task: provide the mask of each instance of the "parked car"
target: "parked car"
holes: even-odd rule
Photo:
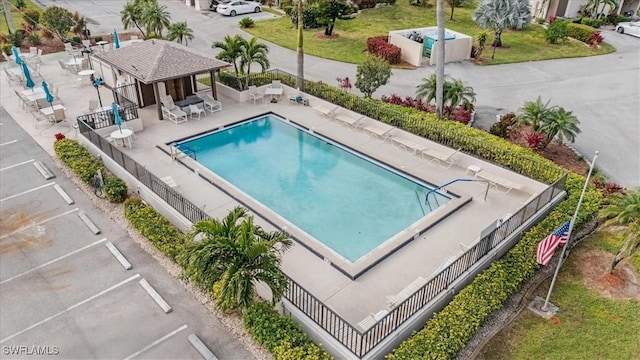
[[[226,3],[222,3],[217,6],[216,12],[223,15],[235,16],[239,14],[250,13],[254,12],[257,13],[262,11],[261,4],[257,2],[249,1],[231,1]]]
[[[638,37],[640,37],[640,21],[636,21],[638,22],[625,22],[619,23],[616,27],[616,31],[621,34],[626,34]]]
[[[209,11],[216,11],[218,5],[221,4],[228,3],[232,0],[211,0],[209,9],[211,10]]]

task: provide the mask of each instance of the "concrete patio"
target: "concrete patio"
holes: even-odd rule
[[[481,182],[454,183],[446,190],[472,200],[353,281],[323,259],[296,243],[284,257],[283,270],[294,280],[352,324],[356,324],[368,315],[388,308],[386,296],[398,293],[418,277],[429,278],[449,259],[478,241],[482,230],[520,209],[527,200],[543,191],[546,185],[462,153],[456,155],[457,163],[448,169],[418,155],[411,154],[388,141],[383,142],[359,130],[354,130],[337,121],[326,118],[311,108],[317,105],[330,106],[322,100],[311,98],[309,107],[296,104],[286,100],[286,95],[294,93],[296,89],[286,88],[283,100],[277,103],[236,102],[227,97],[219,96],[224,110],[179,125],[158,119],[156,108],[152,106],[138,110],[144,129],[135,133],[132,148],[120,148],[160,178],[172,176],[180,193],[213,217],[220,218],[239,203],[169,156],[171,142],[261,114],[273,112],[373,158],[377,159],[430,184],[441,185],[458,178],[473,178],[473,174],[468,172],[468,166],[476,165],[524,186],[522,190],[514,190],[506,194],[491,187],[485,202],[484,197],[487,185]],[[60,88],[59,97],[65,107],[68,122],[52,125],[40,123],[37,129],[32,126],[32,116],[21,108],[3,71],[0,103],[40,145],[53,156],[54,134],[60,132],[71,138],[78,136],[73,126],[78,116],[88,109],[89,100],[97,100],[96,90],[88,81],[80,83],[75,76],[61,73],[56,61],[62,54],[47,55],[40,70],[45,80]],[[419,143],[429,148],[445,151],[445,147],[397,130],[395,134]],[[265,219],[278,219],[267,210],[257,215],[256,222],[267,229],[274,229]],[[109,90],[101,88],[102,105],[110,105],[113,99]],[[252,199],[237,191],[233,194],[251,204]],[[295,228],[287,227],[287,231],[296,237],[303,236]],[[338,110],[342,113],[356,116],[346,110]],[[209,171],[201,168],[200,174]],[[39,86],[40,80],[34,79]]]

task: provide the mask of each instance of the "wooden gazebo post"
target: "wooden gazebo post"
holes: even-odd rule
[[[159,95],[158,83],[156,82],[152,83],[154,94],[154,98],[156,103],[158,119],[163,120],[162,104],[161,103]]]
[[[217,94],[215,82],[215,73],[214,71],[210,71],[209,74],[210,74],[210,78],[212,93],[213,98],[217,100]]]

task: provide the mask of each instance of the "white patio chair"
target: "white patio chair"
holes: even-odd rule
[[[249,90],[249,94],[255,105],[257,99],[262,99],[263,104],[264,102],[264,93],[257,91],[257,89],[255,85],[251,85],[248,89]]]
[[[38,54],[38,48],[36,47],[30,47],[29,50],[31,55],[33,56],[37,56]]]
[[[196,96],[202,100],[203,100],[203,105],[205,109],[210,111],[211,113],[222,110],[222,103],[219,101],[213,98],[211,95],[203,93],[196,93]]]
[[[193,105],[189,105],[190,118],[193,119],[196,114],[199,121],[201,118],[201,114],[204,114],[206,117],[206,113],[204,109],[197,106],[197,105],[191,104]]]

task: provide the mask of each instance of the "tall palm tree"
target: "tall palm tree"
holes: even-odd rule
[[[179,22],[173,23],[169,25],[168,30],[167,39],[171,41],[175,40],[181,44],[185,41],[185,45],[188,45],[188,42],[194,38],[192,29],[187,26],[187,21],[182,21],[184,22]]]
[[[557,137],[560,142],[563,142],[565,139],[572,143],[575,141],[575,137],[582,131],[578,127],[579,121],[575,115],[573,115],[571,111],[567,111],[561,107],[551,112],[550,116],[544,120],[539,129],[543,133],[546,135],[546,140],[542,147],[545,148],[550,143],[553,138]]]
[[[225,35],[225,36],[222,42],[218,41],[213,43],[211,47],[223,50],[217,54],[215,58],[226,61],[233,64],[236,76],[239,76],[238,59],[240,58],[243,46],[245,40],[239,35]]]
[[[297,0],[296,4],[297,18],[297,45],[296,49],[297,65],[297,73],[296,86],[300,91],[304,91],[304,51],[303,47],[304,39],[304,31],[303,33],[304,25],[303,17],[304,7],[304,0]]]
[[[157,1],[147,1],[142,6],[141,19],[147,31],[147,35],[153,34],[158,37],[162,38],[163,30],[169,27],[171,17],[166,5],[159,5]]]
[[[262,72],[271,66],[267,56],[269,50],[266,44],[258,43],[258,38],[254,37],[248,41],[245,40],[242,49],[240,57],[240,69],[246,73],[246,77],[245,88],[248,88],[249,84],[251,68],[251,63],[256,63],[260,65]]]
[[[134,26],[142,33],[143,37],[146,37],[145,32],[140,26],[142,19],[142,1],[137,0],[127,2],[121,11],[121,20],[125,29],[128,29]]]
[[[253,217],[244,209],[236,206],[222,222],[215,219],[198,222],[189,234],[191,240],[200,235],[203,239],[189,245],[178,260],[184,267],[187,274],[210,289],[216,282],[221,281],[221,290],[217,300],[218,306],[223,309],[237,308],[243,311],[248,308],[253,301],[256,281],[264,282],[271,290],[274,302],[278,301],[287,289],[287,279],[280,267],[282,254],[293,244],[285,233],[279,231],[268,233],[253,223]]]
[[[610,196],[610,204],[602,210],[601,214],[607,221],[604,225],[621,225],[626,227],[623,233],[624,241],[618,252],[615,256],[610,267],[610,272],[613,272],[618,263],[640,249],[640,187],[622,194],[617,193]]]
[[[482,29],[491,28],[494,30],[494,40],[492,44],[494,47],[494,55],[495,53],[495,47],[502,47],[501,34],[505,28],[521,29],[531,21],[531,14],[529,10],[527,0],[482,0],[472,14],[472,18]]]
[[[539,95],[535,101],[528,101],[524,103],[523,107],[519,111],[520,113],[517,117],[517,121],[522,124],[526,125],[531,126],[534,132],[538,132],[541,124],[545,122],[550,115],[555,111],[555,106],[549,107],[550,100],[543,104],[541,97]]]
[[[435,97],[436,101],[436,115],[438,119],[442,119],[444,116],[444,107],[445,99],[444,101],[445,73],[444,66],[445,56],[445,17],[444,0],[437,0],[436,4],[437,26],[437,41],[435,45],[436,47],[436,87]]]

